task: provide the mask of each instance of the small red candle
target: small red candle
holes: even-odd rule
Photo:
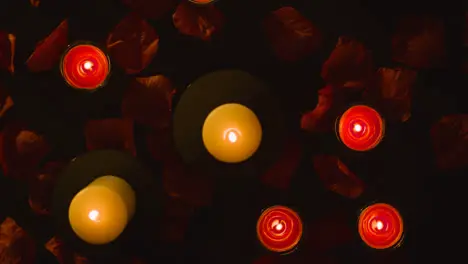
[[[293,250],[299,242],[302,236],[303,229],[302,222],[298,214],[288,207],[282,206],[274,206],[264,210],[257,222],[257,236],[262,245],[267,249],[274,252],[283,253]]]
[[[377,111],[370,107],[363,105],[358,105],[350,108],[343,114],[339,120],[338,127],[338,133],[339,137],[343,143],[345,145],[349,148],[356,151],[367,151],[372,149],[378,145],[383,138],[385,129],[383,120]]]
[[[104,84],[110,71],[110,64],[108,56],[100,49],[94,45],[86,44],[81,44],[68,49],[62,59],[61,66],[61,71],[64,78],[68,84],[74,88],[88,90],[92,90],[98,88]]]
[[[360,214],[358,224],[358,229],[361,239],[370,247],[376,249],[385,249],[393,247],[399,244],[403,237],[403,220],[397,209],[388,204],[382,203],[376,203],[365,208]]]

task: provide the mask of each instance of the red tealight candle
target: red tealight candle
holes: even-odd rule
[[[370,107],[363,105],[358,105],[350,108],[343,114],[339,120],[338,127],[338,135],[342,142],[349,148],[356,151],[367,151],[377,146],[383,138],[385,129],[383,120],[377,111]]]
[[[77,45],[67,50],[62,59],[61,66],[61,71],[64,78],[67,83],[74,88],[80,89],[91,90],[98,88],[104,84],[110,71],[110,64],[108,56],[103,51],[97,47],[89,44],[80,44],[82,45]]]
[[[274,206],[264,210],[257,222],[257,236],[262,245],[270,251],[281,253],[287,252],[293,250],[299,242],[302,236],[303,229],[301,220],[298,214],[288,207],[282,206]]]
[[[395,246],[402,240],[403,234],[403,221],[397,209],[388,204],[382,203],[378,203],[367,207],[360,214],[358,224],[358,229],[361,239],[370,247],[376,249],[387,249]]]

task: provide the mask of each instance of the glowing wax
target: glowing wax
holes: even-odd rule
[[[69,206],[69,218],[70,224],[73,230],[79,238],[88,243],[97,245],[106,244],[115,240],[123,231],[134,214],[135,206],[135,194],[131,186],[121,178],[113,176],[104,176],[98,178],[86,187],[76,194]]]
[[[204,144],[208,152],[215,158],[220,161],[228,163],[236,163],[244,161],[251,157],[257,150],[261,142],[262,136],[262,127],[256,115],[248,108],[242,105],[230,103],[222,105],[211,111],[205,120],[202,131],[202,136]]]

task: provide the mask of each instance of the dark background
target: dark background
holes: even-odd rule
[[[429,140],[429,127],[443,114],[466,112],[462,86],[466,89],[466,77],[459,71],[463,56],[461,32],[464,19],[464,11],[461,1],[399,1],[329,0],[302,1],[250,0],[220,0],[216,5],[224,13],[227,23],[222,33],[207,43],[179,34],[172,24],[171,15],[157,21],[149,21],[156,29],[161,38],[159,54],[139,76],[166,75],[174,82],[178,90],[174,104],[187,85],[203,73],[222,68],[239,68],[263,78],[280,99],[287,117],[290,136],[300,136],[304,150],[303,161],[292,179],[292,187],[285,193],[270,189],[254,179],[249,182],[231,183],[229,188],[220,188],[211,207],[198,209],[191,221],[183,245],[170,245],[153,241],[137,243],[131,251],[152,259],[151,263],[249,263],[263,253],[256,243],[254,233],[247,231],[257,212],[267,205],[277,203],[290,205],[299,211],[305,222],[311,222],[334,210],[349,212],[349,225],[355,224],[357,209],[374,200],[385,200],[398,205],[408,224],[408,231],[404,245],[398,251],[403,251],[415,263],[424,263],[442,255],[457,253],[449,239],[454,232],[446,232],[443,217],[453,206],[456,191],[447,192],[467,173],[463,171],[441,172],[436,169]],[[386,139],[375,151],[359,155],[347,151],[335,140],[335,135],[306,135],[300,131],[299,119],[301,114],[316,107],[317,90],[325,85],[320,77],[320,68],[341,35],[354,36],[372,50],[377,66],[395,66],[390,57],[390,34],[399,16],[415,13],[433,13],[445,19],[450,63],[448,69],[420,71],[413,101],[413,114],[409,122],[388,127]],[[85,110],[75,103],[69,110],[54,111],[65,107],[55,93],[43,93],[39,86],[52,87],[63,85],[55,71],[37,74],[29,73],[24,64],[38,42],[45,37],[65,18],[69,19],[69,41],[84,40],[102,42],[109,32],[129,11],[116,0],[46,1],[39,9],[31,7],[27,0],[4,0],[0,5],[0,29],[16,34],[15,78],[2,74],[2,79],[8,83],[16,108],[9,118],[23,118],[47,137],[55,148],[52,156],[65,160],[84,151],[84,139],[81,133],[84,121],[91,117],[106,118],[120,115],[120,105],[112,100],[99,109]],[[285,5],[294,6],[322,30],[327,44],[320,53],[292,64],[285,64],[274,58],[261,31],[260,22],[267,13]],[[363,196],[355,200],[348,200],[324,189],[310,165],[311,156],[319,153],[336,154],[366,182],[367,188]],[[44,244],[55,232],[51,219],[33,216],[26,202],[26,191],[23,186],[2,177],[2,203],[2,216],[10,215],[37,240],[38,245]],[[371,256],[376,253],[366,249],[357,239],[327,252],[343,263],[370,263]],[[137,156],[153,169],[154,177],[159,180],[161,166],[148,157],[145,145],[136,128]],[[122,84],[130,77],[117,74]],[[48,257],[45,251],[39,263],[46,263]],[[300,248],[296,254],[302,254]]]

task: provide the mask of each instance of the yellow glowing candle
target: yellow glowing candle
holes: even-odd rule
[[[204,144],[209,153],[215,158],[220,161],[228,163],[236,163],[244,161],[251,157],[257,150],[260,145],[262,137],[262,127],[255,113],[248,108],[242,105],[233,103],[229,103],[220,106],[211,111],[205,120],[202,131],[202,136]]]
[[[135,203],[136,201],[135,194],[131,186],[124,180],[118,177],[112,176],[103,176],[98,178],[75,195],[69,206],[69,219],[71,227],[78,237],[87,243],[97,245],[106,244],[115,240],[123,231],[133,216],[135,209]]]

